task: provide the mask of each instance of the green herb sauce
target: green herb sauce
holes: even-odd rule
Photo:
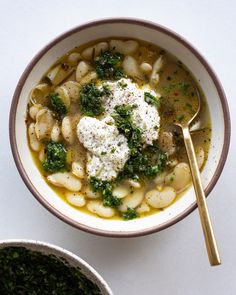
[[[52,255],[47,256],[41,253],[41,252],[29,250],[23,247],[9,247],[0,249],[0,294],[3,295],[80,295],[99,295],[101,292],[97,285],[88,279],[81,271],[79,267],[71,267],[66,262],[59,259]]]

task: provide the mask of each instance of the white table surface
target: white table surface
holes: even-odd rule
[[[136,294],[185,295],[232,295],[236,294],[236,189],[235,185],[236,179],[236,140],[235,136],[236,110],[236,2],[232,0],[165,1],[153,0],[138,1],[126,0],[108,0],[90,1],[72,0],[60,1],[0,0],[0,144],[0,239],[17,238],[36,239],[54,243],[74,252],[95,267],[104,276],[116,295]],[[8,116],[12,96],[19,77],[30,60],[40,48],[60,33],[86,21],[109,16],[129,16],[143,18],[158,22],[174,30],[192,42],[205,56],[216,71],[224,87],[230,107],[232,123],[232,135],[230,153],[223,173],[215,188],[208,199],[208,203],[212,218],[222,258],[222,266],[213,268],[209,266],[204,244],[197,211],[179,223],[164,231],[144,237],[128,239],[114,239],[94,236],[75,229],[56,218],[40,205],[27,189],[21,179],[15,166],[10,149],[8,130]]]

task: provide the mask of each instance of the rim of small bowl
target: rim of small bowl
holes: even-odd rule
[[[218,93],[220,99],[224,117],[224,142],[219,162],[212,178],[205,190],[206,197],[212,191],[221,174],[227,158],[230,142],[231,127],[229,110],[227,100],[222,85],[212,67],[199,51],[188,41],[180,35],[170,29],[163,26],[157,23],[137,18],[128,18],[110,18],[100,19],[84,23],[61,34],[46,45],[35,55],[26,68],[20,78],[14,93],[11,105],[9,119],[9,132],[11,148],[14,160],[22,179],[30,191],[41,204],[52,213],[65,222],[77,228],[86,232],[102,236],[115,237],[136,237],[154,233],[162,230],[178,222],[188,216],[191,212],[197,208],[197,203],[195,202],[178,215],[167,221],[159,225],[149,228],[136,231],[123,232],[121,231],[111,231],[98,229],[94,227],[90,227],[72,220],[50,205],[37,190],[33,185],[25,171],[17,148],[16,139],[15,128],[16,112],[21,91],[28,76],[31,71],[44,54],[56,44],[69,36],[82,30],[104,24],[115,23],[119,23],[134,24],[150,28],[163,33],[171,37],[182,44],[192,52],[198,59],[207,71],[213,81]]]
[[[80,268],[82,266],[81,265],[87,270],[94,275],[104,289],[107,293],[109,295],[113,295],[113,293],[111,289],[107,283],[99,273],[87,262],[72,252],[61,247],[50,243],[36,240],[20,239],[8,239],[4,240],[0,240],[0,249],[7,247],[26,247],[24,248],[31,247],[36,247],[35,251],[38,251],[44,254],[43,249],[49,249],[56,257],[60,258],[59,253],[66,259],[66,262],[68,257],[77,263]]]

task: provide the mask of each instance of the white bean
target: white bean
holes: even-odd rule
[[[83,85],[91,82],[92,81],[97,79],[97,73],[94,71],[92,71],[89,73],[80,80],[80,84]]]
[[[64,86],[60,86],[56,88],[55,91],[57,93],[58,93],[60,98],[65,105],[68,110],[70,106],[70,98],[69,93],[66,87]]]
[[[33,123],[31,123],[28,128],[28,133],[29,137],[30,147],[35,151],[39,151],[41,147],[41,144],[39,140],[37,139],[35,131],[35,124]]]
[[[36,116],[35,131],[36,135],[39,140],[46,138],[50,138],[50,134],[52,129],[55,122],[54,118],[51,112],[51,111],[48,110],[44,108],[38,112]]]
[[[196,156],[199,170],[200,169],[201,169],[204,163],[205,158],[205,154],[204,149],[200,146],[199,145],[196,149]]]
[[[32,102],[40,100],[43,100],[46,95],[50,92],[50,86],[46,83],[43,83],[39,84],[33,88],[30,94],[30,98]]]
[[[76,64],[81,57],[80,53],[76,52],[74,52],[69,55],[67,60],[69,63]]]
[[[66,192],[65,196],[66,196],[67,201],[72,205],[76,206],[77,207],[83,207],[86,203],[86,202],[85,198],[83,194],[79,192]]]
[[[44,147],[42,148],[41,148],[38,155],[40,162],[44,162],[46,158],[45,147]]]
[[[94,57],[96,57],[102,53],[103,52],[107,50],[108,50],[108,43],[106,42],[99,42],[96,46],[95,44],[94,50],[95,48]]]
[[[56,122],[53,126],[51,132],[51,140],[55,142],[57,142],[61,140],[61,132],[59,124]]]
[[[61,82],[57,83],[56,77],[58,74],[60,70],[61,66],[59,65],[58,65],[52,69],[48,72],[47,76],[54,86],[55,85],[56,85],[60,83]]]
[[[115,197],[119,198],[123,198],[127,196],[130,192],[130,188],[126,185],[124,184],[119,186],[118,186],[115,188],[114,188],[113,192],[112,192]]]
[[[81,55],[82,55],[83,58],[87,60],[91,60],[92,58],[93,53],[94,49],[94,47],[89,47],[85,49],[84,49]]]
[[[158,59],[157,59],[153,65],[153,72],[159,72],[163,66],[164,62],[164,60],[163,55],[160,55]]]
[[[40,91],[44,94],[45,94],[50,91],[50,86],[46,83],[41,83],[37,85],[37,87],[36,85],[34,89],[36,89]]]
[[[78,82],[72,81],[68,81],[63,84],[63,85],[67,90],[69,94],[69,97],[74,101],[78,99],[79,98],[80,88],[80,84]]]
[[[140,67],[141,71],[143,71],[145,73],[150,73],[152,70],[152,66],[148,63],[145,62],[141,63]]]
[[[126,55],[135,53],[138,49],[139,45],[137,41],[133,40],[124,41],[120,40],[111,40],[110,43],[110,49],[113,49],[118,52]]]
[[[157,85],[159,81],[159,72],[161,69],[164,63],[164,60],[162,54],[155,62],[153,66],[152,72],[150,78],[150,83],[153,87],[157,86]]]
[[[109,207],[107,207],[103,206],[102,201],[98,200],[92,200],[87,203],[87,208],[89,211],[98,215],[101,217],[108,218],[110,218],[115,215],[115,210],[113,208]]]
[[[90,60],[95,57],[101,54],[101,52],[103,52],[107,50],[108,48],[108,43],[106,42],[99,42],[99,43],[93,46],[89,47],[84,50],[83,50],[82,54],[81,54],[84,59],[89,60]]]
[[[169,159],[166,163],[167,166],[168,164],[168,166],[173,168],[174,167],[178,164],[178,160],[175,158],[171,158],[173,159]]]
[[[47,73],[47,75],[46,75],[53,85],[55,86],[59,84],[64,80],[72,73],[73,69],[73,68],[64,69],[61,64],[60,64],[56,66]]]
[[[136,210],[139,214],[149,212],[150,211],[150,207],[149,206],[146,202],[145,200],[143,201],[142,202],[136,209]]]
[[[59,172],[50,175],[47,177],[48,181],[54,185],[60,187],[64,187],[67,189],[71,191],[78,191],[80,190],[82,185],[80,180],[70,172]]]
[[[160,185],[164,184],[165,179],[167,172],[165,171],[159,174],[155,177],[154,181],[156,185]]]
[[[88,63],[84,61],[80,61],[78,64],[76,71],[76,81],[79,82],[80,82],[81,78],[85,76],[88,72],[90,69],[90,67]]]
[[[70,118],[67,116],[65,116],[62,121],[62,125],[61,128],[62,134],[64,138],[68,143],[72,144],[74,142],[75,138],[73,131],[72,124]]]
[[[42,109],[42,105],[40,104],[36,104],[32,105],[29,109],[29,113],[30,117],[34,120],[36,120],[36,116],[39,111],[40,110]]]
[[[166,207],[172,203],[176,196],[176,192],[174,188],[166,186],[160,191],[156,190],[152,190],[148,192],[145,196],[146,202],[151,206],[154,208],[162,208]]]
[[[139,189],[135,191],[127,196],[122,200],[122,204],[119,206],[119,210],[122,212],[128,211],[126,210],[129,208],[135,208],[140,205],[143,200],[144,196],[144,191],[143,189]]]
[[[83,179],[85,175],[85,172],[83,167],[81,163],[77,162],[72,162],[72,173],[79,178]]]
[[[166,176],[165,181],[165,183],[171,186],[178,192],[179,192],[185,189],[188,184],[189,186],[189,184],[191,180],[191,175],[189,165],[186,163],[182,162],[182,163],[177,164],[172,172]]]
[[[173,134],[174,133],[165,131],[161,133],[159,138],[159,142],[161,149],[169,155],[169,156],[174,154],[176,151],[176,146],[174,142],[174,139]]]
[[[160,79],[160,75],[157,73],[153,74],[152,74],[150,81],[150,84],[154,87],[156,87],[159,82]]]
[[[101,194],[98,192],[93,192],[88,185],[84,190],[83,192],[84,192],[86,197],[90,199],[95,199],[101,197]]]
[[[138,64],[135,58],[131,56],[126,56],[123,62],[123,67],[125,74],[134,78],[137,78],[142,79],[142,73],[140,72]]]
[[[140,188],[141,186],[141,184],[137,181],[132,179],[128,179],[126,182],[127,184],[134,188]]]

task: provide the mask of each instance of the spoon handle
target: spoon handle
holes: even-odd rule
[[[192,177],[197,202],[203,231],[207,250],[210,263],[212,266],[216,265],[220,265],[221,263],[220,257],[211,221],[206,202],[205,194],[202,185],[200,175],[196,158],[195,152],[190,133],[188,126],[183,126],[182,128],[184,139],[186,149],[189,161],[190,169]]]

